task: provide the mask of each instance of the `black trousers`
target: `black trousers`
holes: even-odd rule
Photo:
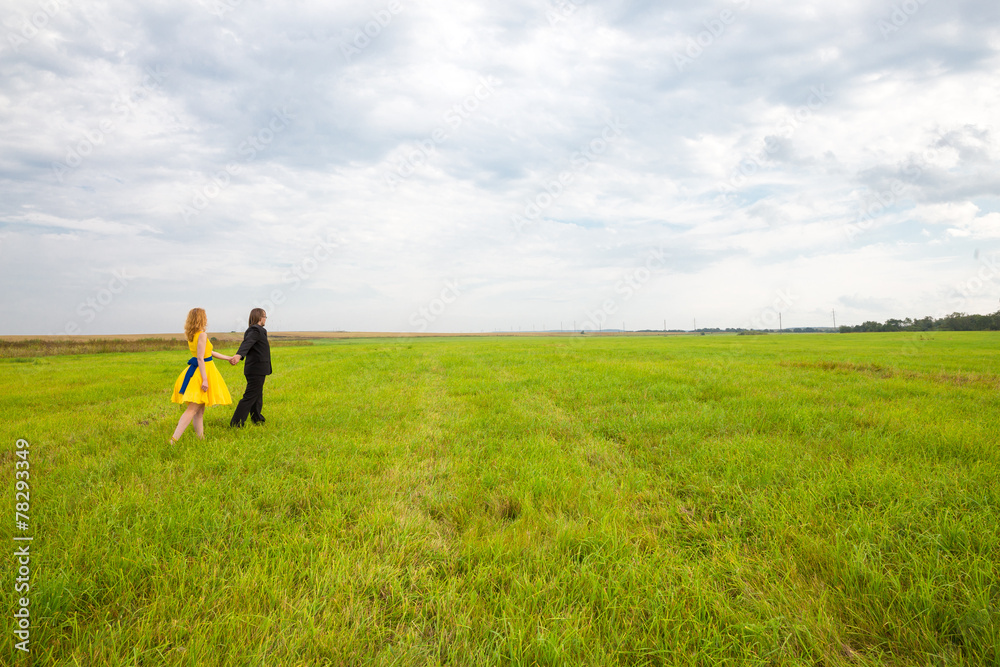
[[[229,426],[244,426],[248,414],[254,423],[263,423],[265,419],[262,414],[263,398],[262,391],[266,375],[247,375],[245,393],[237,405]]]

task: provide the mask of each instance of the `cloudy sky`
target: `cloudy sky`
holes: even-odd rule
[[[271,331],[314,330],[470,332],[570,328],[663,328],[777,326],[830,326],[899,317],[997,311],[1000,304],[1000,200],[1000,4],[993,0],[738,0],[734,1],[512,0],[502,3],[399,0],[269,3],[260,0],[0,1],[0,273],[3,313],[0,334],[179,332],[188,308],[203,306],[215,331],[243,330],[250,307],[265,306]]]

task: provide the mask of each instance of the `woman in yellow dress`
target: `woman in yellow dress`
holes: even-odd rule
[[[191,353],[195,355],[188,361],[188,368],[180,374],[175,383],[171,402],[187,405],[170,440],[170,444],[175,444],[192,421],[198,438],[204,438],[203,415],[206,406],[231,404],[231,396],[221,374],[214,364],[213,357],[228,361],[232,358],[213,351],[213,346],[205,331],[207,327],[207,315],[203,308],[195,308],[189,311],[185,324],[185,333]]]

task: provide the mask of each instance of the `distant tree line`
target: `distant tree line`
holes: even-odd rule
[[[700,328],[692,330],[676,329],[644,329],[638,330],[638,333],[685,333],[712,334],[733,333],[741,335],[761,335],[769,333],[830,333],[838,331],[831,327],[796,327],[781,329],[750,329],[739,327],[741,328]]]
[[[932,331],[967,331],[1000,330],[1000,311],[988,315],[953,313],[942,318],[936,318],[929,316],[919,319],[888,319],[884,324],[869,320],[857,326],[839,326],[840,333],[864,332]]]

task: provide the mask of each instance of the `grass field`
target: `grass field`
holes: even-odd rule
[[[181,410],[168,402],[185,350],[0,359],[0,466],[9,516],[1,535],[14,552],[15,441],[30,441],[31,655],[16,651],[11,630],[0,640],[0,663],[50,665],[437,665],[1000,665],[1000,334],[940,333],[696,337],[331,340],[273,350],[275,373],[265,384],[265,426],[230,431],[231,408],[208,409],[204,442],[188,432],[174,448],[166,444]],[[16,606],[14,557],[5,558],[3,606],[9,629]],[[236,399],[242,392],[240,369],[220,368]]]

